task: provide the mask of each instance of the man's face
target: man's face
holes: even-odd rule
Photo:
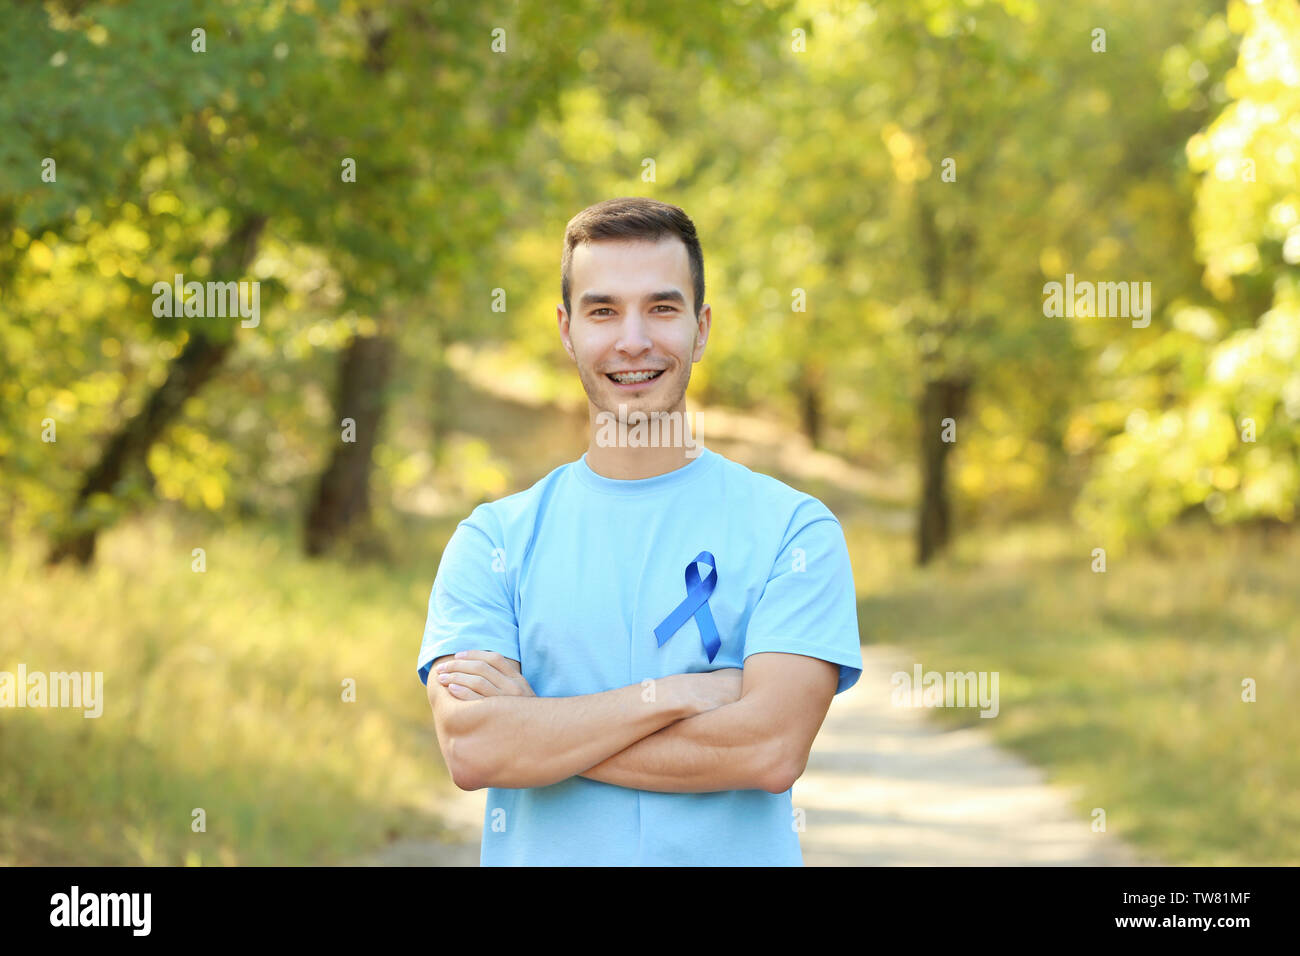
[[[620,403],[630,412],[685,411],[684,399],[692,364],[702,357],[711,322],[710,307],[704,306],[696,319],[688,255],[684,244],[673,236],[658,240],[611,240],[580,244],[573,251],[570,271],[572,315],[568,316],[561,304],[556,311],[563,347],[574,360],[590,402],[596,410],[617,414]]]

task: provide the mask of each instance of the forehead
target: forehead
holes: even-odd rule
[[[688,256],[684,243],[676,236],[667,236],[657,240],[603,240],[579,245],[574,248],[571,263],[572,290],[576,295],[585,291],[618,292],[630,295],[655,291],[674,286],[685,292],[690,286],[690,269]]]

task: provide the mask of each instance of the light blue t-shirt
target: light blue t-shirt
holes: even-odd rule
[[[670,473],[639,480],[614,480],[594,473],[583,458],[557,468],[528,490],[479,506],[459,524],[443,553],[433,586],[417,670],[426,684],[432,660],[461,650],[488,649],[516,661],[537,697],[583,696],[675,674],[739,667],[754,652],[782,652],[819,658],[839,665],[838,694],[855,684],[862,666],[853,577],[841,524],[821,501],[702,447],[698,457]],[[803,865],[790,791],[775,795],[760,789],[691,793],[668,793],[627,788],[576,776],[545,787],[488,790],[481,852],[481,865],[694,866]],[[711,663],[693,617],[660,647],[653,631],[686,597],[685,567],[703,550],[716,558],[718,581],[708,603],[722,646]]]

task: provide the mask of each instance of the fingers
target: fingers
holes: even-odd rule
[[[462,686],[475,691],[482,696],[506,695],[519,696],[525,695],[513,676],[502,672],[486,661],[477,659],[466,658],[458,660],[442,662],[436,670],[437,679],[446,686],[454,682]],[[522,681],[521,675],[518,680]]]
[[[483,695],[476,692],[456,683],[447,684],[449,693],[453,696],[463,700],[478,699],[483,699]]]
[[[468,650],[459,652],[455,656],[457,660],[476,660],[485,662],[504,674],[520,675],[521,671],[517,662],[498,653],[481,650]]]
[[[481,696],[510,695],[518,693],[511,681],[482,662],[460,662],[451,666],[458,669],[450,669],[437,675],[438,681],[449,688],[453,683],[475,691]]]

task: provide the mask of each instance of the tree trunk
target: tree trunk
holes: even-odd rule
[[[947,546],[951,536],[950,505],[947,484],[946,461],[953,442],[944,440],[945,419],[952,419],[952,436],[955,440],[955,424],[963,414],[970,390],[970,380],[953,378],[926,380],[921,398],[919,413],[920,456],[922,475],[922,489],[917,527],[917,565],[924,565]]]
[[[196,393],[217,373],[234,344],[233,336],[218,342],[198,331],[193,331],[177,358],[171,363],[165,380],[150,396],[142,410],[119,428],[109,441],[96,464],[88,471],[77,494],[72,511],[73,518],[66,530],[55,538],[45,563],[52,566],[70,558],[85,567],[93,560],[99,525],[84,518],[84,510],[92,496],[101,493],[114,494],[119,482],[135,469],[143,466],[148,450],[180,412],[186,400]],[[266,219],[260,216],[248,216],[231,235],[220,257],[219,270],[221,274],[242,273],[252,260]]]
[[[386,405],[385,394],[395,348],[391,338],[381,334],[368,337],[354,336],[340,357],[335,411],[340,434],[329,463],[321,475],[305,518],[303,546],[307,556],[320,556],[334,546],[343,535],[369,530],[370,518],[369,486],[373,451]],[[387,70],[387,42],[391,34],[391,28],[374,26],[369,10],[361,11],[367,46],[365,68],[378,76]],[[345,419],[352,419],[350,436],[345,430]]]
[[[802,429],[813,448],[820,448],[822,444],[823,406],[821,389],[816,383],[802,383],[799,389],[799,403]]]
[[[456,382],[454,373],[446,358],[446,337],[438,319],[436,343],[430,360],[432,364],[431,385],[431,430],[432,468],[435,475],[440,473],[446,461],[448,446],[448,437],[454,425],[454,413],[451,403]]]
[[[385,398],[395,347],[392,339],[384,334],[368,337],[355,336],[341,356],[335,414],[341,431],[328,465],[321,475],[305,520],[304,549],[308,555],[317,556],[327,552],[344,533],[367,530],[370,522],[369,486],[373,452],[386,404]],[[346,419],[352,419],[351,435],[344,431]]]
[[[823,441],[824,411],[824,369],[819,363],[811,363],[804,366],[796,390],[800,416],[801,429],[813,448],[821,448]]]

